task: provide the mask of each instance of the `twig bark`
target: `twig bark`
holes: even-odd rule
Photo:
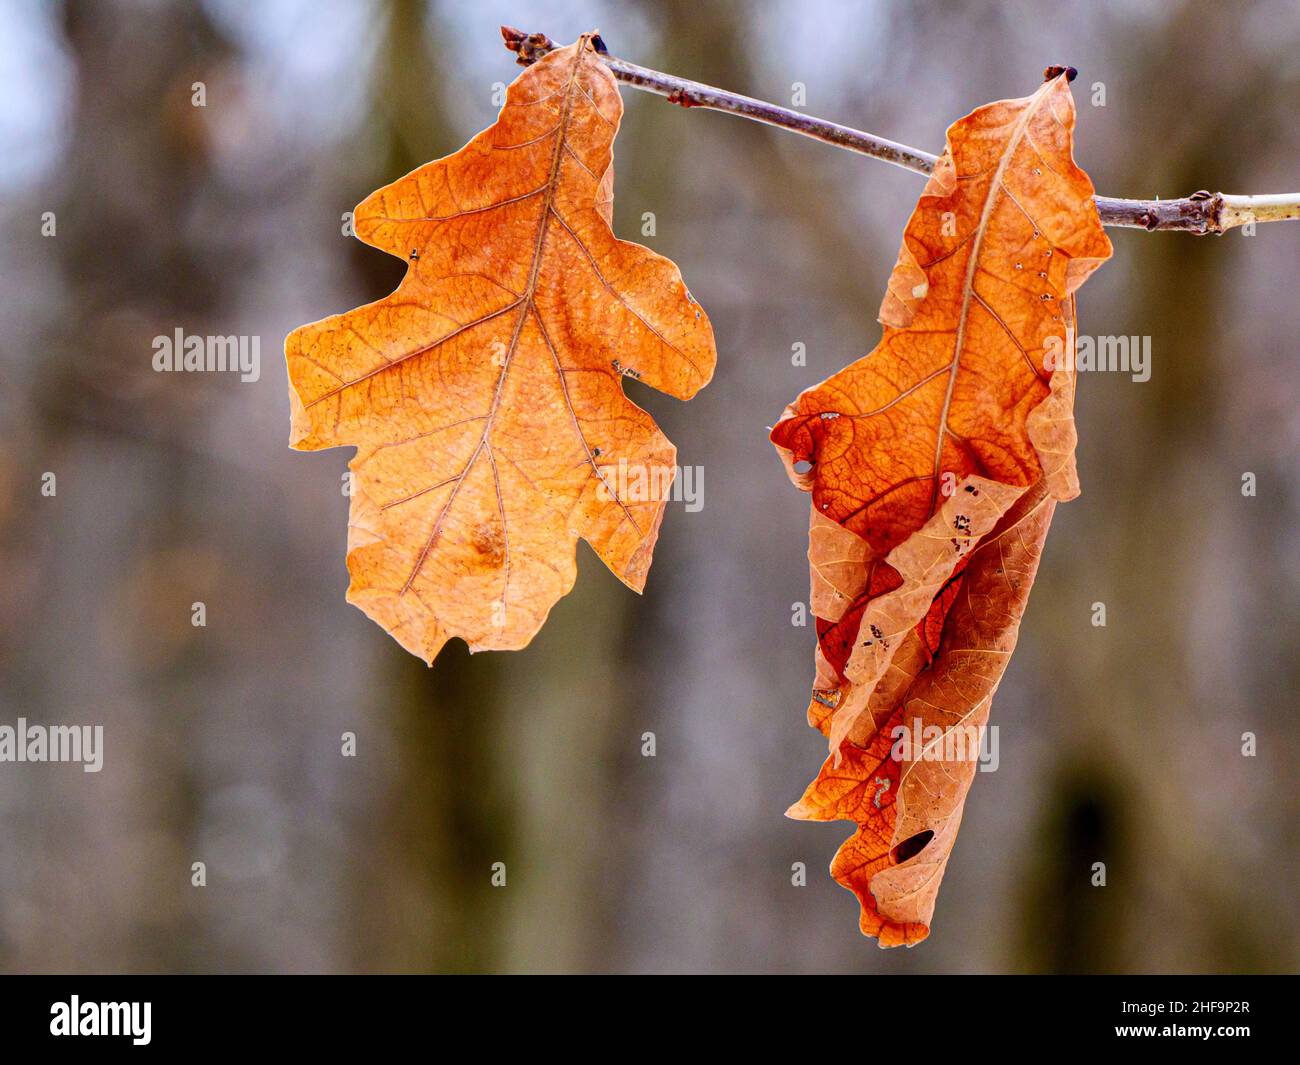
[[[927,176],[937,161],[937,156],[878,136],[766,102],[637,65],[608,54],[598,35],[593,41],[603,61],[619,81],[646,92],[657,94],[683,107],[701,107],[735,114],[875,158]],[[1201,191],[1173,200],[1136,200],[1096,196],[1098,215],[1105,226],[1190,232],[1199,235],[1220,234],[1232,228],[1255,223],[1300,218],[1300,193],[1250,196]],[[501,30],[507,48],[517,53],[519,65],[530,65],[558,46],[545,34],[528,34],[504,25]],[[1049,68],[1050,73],[1059,73],[1063,68]]]

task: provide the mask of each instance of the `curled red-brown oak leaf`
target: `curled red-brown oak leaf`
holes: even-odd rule
[[[1093,185],[1072,160],[1073,106],[1066,77],[1055,77],[1031,97],[981,107],[949,128],[946,148],[909,222],[881,310],[884,337],[873,353],[798,397],[771,433],[793,481],[813,495],[809,553],[818,644],[809,722],[826,734],[831,756],[792,817],[856,820],[860,831],[840,850],[831,871],[863,900],[863,931],[890,945],[923,939],[974,768],[892,758],[893,732],[906,715],[931,728],[951,720],[980,727],[1014,639],[1029,580],[1016,575],[999,603],[989,597],[989,544],[1004,552],[1008,530],[1033,546],[1024,573],[1031,579],[1054,501],[1078,495],[1073,414],[1076,289],[1111,252],[1093,204]],[[972,642],[996,615],[1006,624],[986,646]]]
[[[968,556],[960,584],[944,613],[938,653],[931,658],[919,627],[904,634],[888,669],[869,696],[872,712],[858,715],[855,727],[787,815],[804,820],[851,820],[859,827],[838,851],[831,865],[832,876],[860,899],[862,933],[878,938],[880,946],[912,945],[928,936],[938,888],[957,834],[966,797],[978,767],[978,750],[995,692],[1013,650],[1055,503],[1042,480],[1024,493]],[[858,698],[861,690],[848,682],[835,692],[844,699]]]
[[[623,110],[615,80],[586,35],[526,68],[511,85],[497,121],[454,155],[428,164],[369,196],[354,212],[355,233],[365,242],[410,261],[397,291],[382,300],[298,329],[286,341],[292,411],[291,446],[306,450],[356,444],[348,540],[349,598],[410,651],[430,662],[450,636],[463,637],[472,650],[520,648],[527,644],[574,581],[576,540],[585,538],[614,573],[637,592],[643,587],[675,467],[675,449],[646,413],[625,397],[620,378],[627,374],[677,398],[688,399],[709,381],[716,361],[711,326],[670,261],[638,245],[615,239],[611,228],[612,144]]]

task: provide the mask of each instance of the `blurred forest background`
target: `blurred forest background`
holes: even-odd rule
[[[857,934],[857,904],[825,871],[850,826],[795,823],[781,816],[821,763],[824,741],[804,724],[814,634],[791,624],[792,604],[807,598],[805,498],[788,484],[764,431],[791,398],[875,345],[879,299],[921,182],[915,175],[713,112],[681,110],[628,89],[617,163],[616,231],[674,258],[717,329],[719,373],[689,406],[627,383],[705,480],[701,513],[670,505],[644,599],[627,592],[582,544],[578,585],[526,652],[469,656],[457,640],[430,671],[345,601],[346,451],[291,453],[282,339],[295,326],[388,294],[405,265],[342,234],[342,216],[372,189],[459,146],[494,119],[493,87],[518,73],[496,29],[503,21],[565,41],[598,26],[615,55],[784,104],[802,82],[808,111],[938,152],[947,124],[984,101],[1032,92],[1048,62],[1077,66],[1078,158],[1109,196],[1292,191],[1300,184],[1300,20],[1293,0],[1227,5],[1211,0],[1058,3],[344,0],[1,2],[0,80],[0,722],[104,724],[105,768],[0,764],[0,969],[11,971],[1220,972],[1300,969],[1297,618],[1300,614],[1300,408],[1295,367],[1300,227],[1282,223],[1217,239],[1111,230],[1116,255],[1081,294],[1082,332],[1152,336],[1153,376],[1083,375],[1079,403],[1083,497],[1059,509],[1018,649],[994,706],[1002,766],[975,781],[928,943],[884,953]],[[151,340],[174,331],[261,336],[262,378],[153,372]],[[342,732],[358,734],[358,757],[340,757]],[[1092,862],[1107,863],[1107,887],[1090,886]],[[657,734],[657,757],[641,757],[643,732]],[[489,884],[496,861],[507,863],[507,887]],[[207,863],[207,887],[189,884],[197,860]]]

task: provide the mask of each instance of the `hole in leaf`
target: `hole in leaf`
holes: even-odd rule
[[[794,468],[795,472],[801,475],[806,474],[813,468],[813,464],[807,460],[799,460],[794,463]]]
[[[918,855],[929,843],[933,838],[935,833],[927,828],[903,841],[894,848],[894,859],[896,863],[900,864]]]

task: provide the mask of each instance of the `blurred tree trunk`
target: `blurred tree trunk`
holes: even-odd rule
[[[97,777],[59,765],[3,775],[9,852],[3,894],[14,922],[0,939],[0,964],[9,971],[183,970],[201,951],[201,919],[188,885],[203,765],[196,759],[170,759],[159,735],[191,751],[199,744],[193,692],[211,678],[214,658],[188,622],[195,581],[212,568],[193,546],[206,537],[194,503],[206,491],[211,461],[193,450],[191,434],[205,419],[203,394],[168,395],[150,365],[151,338],[179,326],[200,332],[227,295],[246,249],[233,240],[221,246],[190,242],[185,235],[206,194],[210,166],[205,127],[191,101],[191,85],[227,62],[234,51],[198,6],[171,5],[157,11],[70,3],[62,8],[62,35],[77,72],[68,148],[55,181],[23,215],[16,247],[30,244],[40,212],[54,211],[57,234],[29,249],[31,261],[50,255],[55,270],[32,317],[45,314],[40,341],[8,365],[31,367],[30,437],[20,441],[5,431],[5,452],[22,456],[16,524],[23,580],[17,583],[5,665],[13,682],[0,694],[8,721],[21,714],[34,724],[97,723],[104,725],[104,768]],[[56,474],[57,495],[46,499],[38,491],[43,470]]]

